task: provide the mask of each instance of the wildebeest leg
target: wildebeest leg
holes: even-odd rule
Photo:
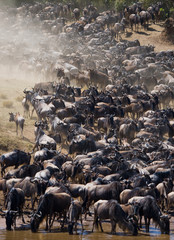
[[[75,221],[75,232],[77,235],[77,218]]]
[[[83,225],[82,214],[80,218],[82,229],[82,233],[83,231]]]
[[[21,212],[22,221],[25,225],[25,222],[23,212]]]
[[[16,229],[16,215],[15,217],[14,215],[13,220],[14,229]]]
[[[111,220],[111,234],[115,234],[116,232],[116,222],[113,220]]]
[[[94,218],[93,222],[92,233],[94,229],[94,228],[95,223],[98,228],[98,217],[96,213],[94,211]]]
[[[146,232],[149,232],[150,220],[149,218],[145,217],[144,218],[145,220]]]
[[[99,224],[102,232],[103,232],[102,224],[100,218],[99,220]]]
[[[32,208],[34,211],[34,206],[36,201],[38,204],[38,200],[37,197],[34,197],[34,201],[32,198],[31,201],[33,202],[32,204]]]
[[[142,228],[142,216],[140,216],[140,228]]]
[[[16,135],[18,135],[18,123],[16,121]]]
[[[63,221],[61,226],[61,230],[63,230],[66,217],[66,210],[63,214]]]
[[[21,137],[23,137],[23,128],[21,126]]]
[[[2,178],[5,173],[6,165],[5,167],[2,163],[1,166],[1,172]]]
[[[49,224],[49,232],[51,232],[51,228],[54,222],[55,218],[55,213],[52,218],[52,214],[50,215]]]
[[[46,217],[46,225],[45,229],[47,232],[48,228],[48,214]]]
[[[31,112],[30,118],[34,117],[33,116],[33,113],[35,109],[33,108]]]

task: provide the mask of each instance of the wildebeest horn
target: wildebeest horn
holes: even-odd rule
[[[5,211],[1,209],[0,208],[0,212],[3,212],[1,213],[5,214],[9,211],[7,210],[5,210]]]
[[[40,218],[42,216],[42,212],[40,210],[39,213],[37,213],[34,215]]]

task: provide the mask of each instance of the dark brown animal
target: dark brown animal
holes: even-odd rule
[[[133,235],[137,235],[138,233],[137,228],[133,223],[129,221],[125,213],[121,207],[116,200],[100,200],[94,204],[94,216],[93,227],[94,229],[94,225],[98,226],[98,222],[99,222],[101,230],[103,233],[102,223],[101,225],[101,220],[106,219],[110,219],[112,228],[111,229],[111,233],[114,234],[116,233],[116,225],[118,222],[119,227],[123,229],[124,231],[127,230]]]
[[[41,200],[37,210],[33,217],[31,219],[31,231],[33,232],[37,232],[38,229],[40,224],[46,216],[46,230],[48,230],[48,228],[51,232],[51,227],[53,224],[55,216],[56,213],[61,214],[63,214],[64,218],[63,222],[64,220],[65,222],[66,213],[68,210],[71,203],[71,196],[65,193],[46,193]],[[48,215],[49,217],[49,227],[48,224]]]

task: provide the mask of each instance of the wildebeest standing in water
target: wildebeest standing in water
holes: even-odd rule
[[[22,212],[23,207],[25,202],[25,198],[23,190],[22,190],[18,188],[12,188],[7,197],[7,205],[6,222],[6,228],[7,230],[11,230],[11,226],[17,227],[16,226],[16,221],[17,213],[20,216],[22,216],[22,220],[24,224],[25,223],[24,218]]]
[[[24,124],[25,120],[23,116],[22,117],[18,111],[18,113],[14,113],[10,112],[9,114],[10,116],[9,121],[11,122],[15,122],[16,126],[16,133],[18,136],[18,125],[21,130],[21,135],[23,138],[23,132]]]
[[[69,194],[63,193],[46,193],[42,198],[36,212],[31,219],[31,231],[33,232],[37,232],[38,229],[40,224],[46,216],[46,230],[47,230],[51,231],[51,227],[53,224],[55,218],[55,214],[57,213],[64,216],[63,223],[62,227],[63,227],[66,216],[66,212],[67,212],[71,203],[71,197]],[[49,227],[48,224],[48,214],[49,216]]]
[[[108,219],[112,220],[111,221],[111,233],[114,234],[116,233],[116,225],[118,222],[119,227],[123,229],[124,231],[127,230],[133,235],[137,235],[138,233],[136,225],[130,220],[127,218],[126,214],[116,200],[98,200],[94,205],[94,219],[92,231],[93,231],[94,225],[95,223],[98,228],[98,222],[100,225],[101,230],[103,233],[102,223],[101,225],[101,220]]]

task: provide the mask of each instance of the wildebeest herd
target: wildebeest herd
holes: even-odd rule
[[[116,233],[116,223],[122,230],[136,236],[144,224],[147,233],[152,219],[163,234],[170,234],[170,215],[174,202],[173,182],[174,172],[173,160],[174,154],[174,130],[173,91],[174,51],[154,52],[154,46],[140,46],[139,40],[117,42],[109,25],[121,21],[121,16],[109,11],[99,14],[94,6],[90,6],[83,11],[84,16],[80,20],[80,13],[76,7],[73,12],[76,20],[72,25],[66,25],[64,19],[71,9],[68,5],[37,4],[33,6],[25,5],[20,8],[10,10],[16,17],[36,21],[40,19],[42,27],[52,32],[51,37],[69,44],[59,52],[52,52],[53,57],[49,63],[40,58],[33,60],[33,68],[39,66],[39,71],[48,64],[47,69],[44,73],[47,80],[55,80],[37,83],[32,89],[24,89],[25,96],[22,102],[26,119],[36,114],[38,120],[35,123],[35,142],[32,153],[27,153],[18,149],[1,155],[0,159],[2,179],[0,181],[0,187],[4,195],[4,210],[1,209],[1,215],[5,216],[7,230],[16,229],[16,217],[20,215],[25,223],[24,215],[28,214],[30,218],[30,227],[32,232],[37,232],[42,221],[46,218],[46,230],[51,231],[52,225],[60,226],[62,231],[66,223],[69,234],[77,231],[77,221],[81,220],[81,232],[84,228],[83,221],[92,214],[93,218],[92,232],[99,223],[102,232],[102,220],[109,219],[111,224],[111,233]],[[23,128],[24,118],[19,114],[10,113],[10,121],[14,121],[21,129],[21,135],[23,135]],[[137,13],[138,6],[133,10],[127,9],[124,18]],[[58,150],[58,146],[67,150],[67,155]],[[16,166],[13,170],[4,171],[11,166]],[[63,24],[61,30],[57,31],[58,24]],[[26,204],[29,197],[31,204]],[[61,23],[57,22],[61,16]],[[54,61],[59,56],[58,60]]]

